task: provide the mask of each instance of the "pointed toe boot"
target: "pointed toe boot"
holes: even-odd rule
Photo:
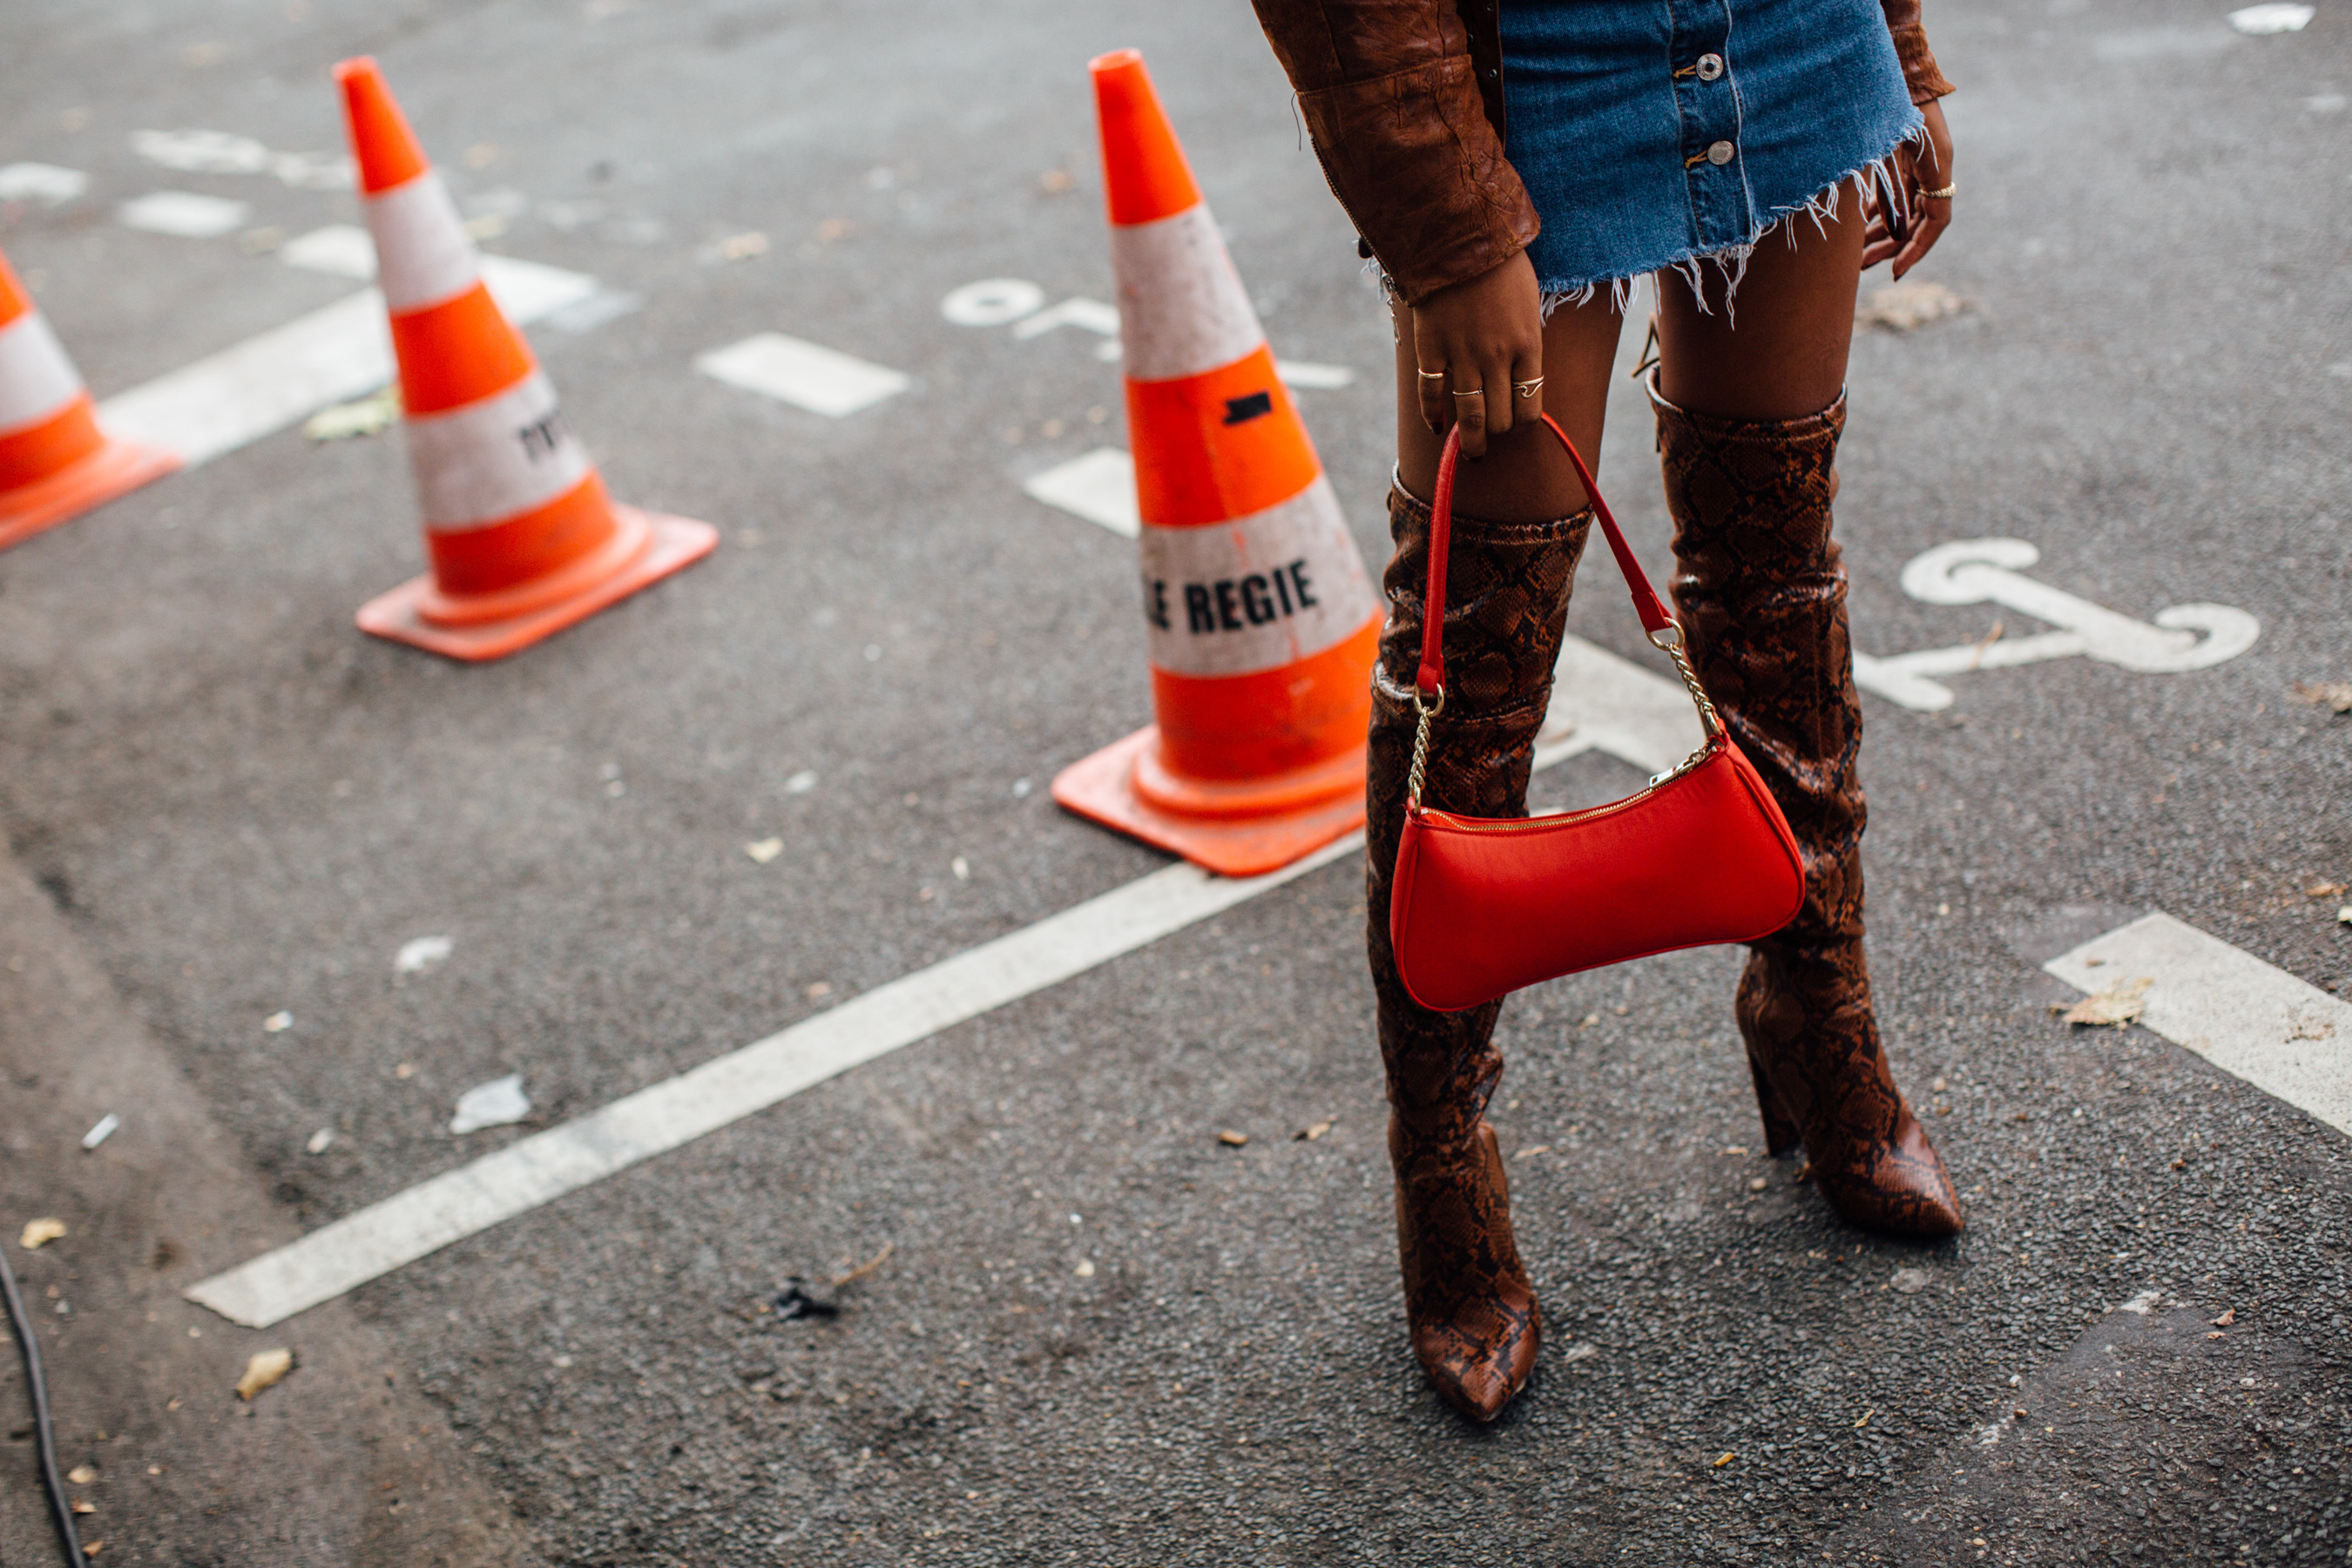
[[[1524,1384],[1534,1369],[1540,1336],[1540,1311],[1516,1247],[1508,1208],[1507,1185],[1494,1129],[1481,1119],[1465,1138],[1444,1142],[1415,1138],[1392,1118],[1389,1140],[1396,1181],[1399,1246],[1412,1342],[1430,1384],[1458,1413],[1481,1425],[1495,1420]]]
[[[1484,1423],[1500,1415],[1534,1370],[1540,1336],[1540,1309],[1514,1241],[1503,1163],[1484,1113],[1504,1067],[1492,1038],[1500,1002],[1447,1015],[1421,1007],[1403,988],[1388,939],[1389,891],[1402,827],[1415,716],[1412,694],[1422,636],[1430,517],[1428,507],[1399,488],[1390,497],[1394,552],[1384,579],[1391,606],[1375,671],[1368,785],[1368,944],[1391,1116],[1389,1144],[1395,1175],[1400,1254],[1411,1342],[1433,1389],[1466,1418]],[[1433,808],[1489,816],[1520,816],[1564,627],[1569,593],[1591,513],[1537,523],[1494,523],[1455,513],[1443,642],[1450,677],[1443,731],[1432,749],[1423,800]]]
[[[1864,886],[1859,850],[1867,811],[1856,762],[1862,731],[1845,609],[1847,578],[1831,531],[1843,398],[1820,414],[1790,421],[1738,420],[1694,414],[1665,401],[1651,381],[1677,566],[1672,587],[1695,667],[1735,740],[1771,788],[1797,841],[1806,870],[1806,900],[1794,921],[1752,948],[1735,1004],[1769,1146],[1777,1155],[1802,1146],[1819,1191],[1847,1221],[1866,1229],[1921,1240],[1956,1235],[1964,1223],[1949,1175],[1895,1084],[1877,1031],[1864,948]]]

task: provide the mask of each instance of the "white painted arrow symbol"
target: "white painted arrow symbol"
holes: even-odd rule
[[[2153,626],[2018,574],[2040,560],[2039,549],[2025,541],[1993,538],[1948,543],[1927,551],[1906,565],[1900,579],[1904,590],[1916,599],[1933,604],[1961,605],[1990,601],[2062,629],[2032,636],[1880,658],[1853,654],[1855,684],[1907,708],[1928,712],[1951,706],[1955,693],[1933,678],[2080,655],[2139,672],[2179,672],[2219,665],[2251,649],[2261,633],[2258,618],[2238,608],[2214,605],[2185,605],[2158,611]]]

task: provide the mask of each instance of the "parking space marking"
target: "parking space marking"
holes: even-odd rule
[[[175,453],[186,468],[195,467],[295,424],[324,407],[362,396],[391,383],[395,371],[383,298],[371,289],[101,403],[99,418],[110,432]],[[501,309],[519,327],[598,294],[597,280],[587,275],[507,258],[484,256],[482,275]]]
[[[1186,863],[1167,867],[1027,927],[912,973],[677,1076],[415,1186],[190,1288],[188,1298],[246,1326],[267,1327],[457,1242],[758,1112],[829,1079],[1139,949],[1362,849],[1358,832],[1274,873],[1249,879],[1220,879]],[[1679,685],[1570,637],[1559,700],[1594,723],[1548,727],[1537,766],[1549,766],[1584,750],[1628,747],[1623,759],[1646,770],[1680,757],[1696,735],[1697,722]]]
[[[1131,455],[1122,448],[1103,447],[1023,480],[1023,489],[1031,497],[1130,539],[1140,537],[1139,510]]]
[[[117,220],[127,226],[145,231],[184,237],[215,237],[235,229],[244,223],[252,211],[249,204],[200,194],[162,190],[122,203],[116,210]]]
[[[1990,602],[2064,629],[2003,640],[1999,632],[1977,644],[1882,657],[1853,655],[1855,684],[1914,710],[1935,711],[1951,706],[1955,694],[1934,678],[2081,656],[2137,672],[2178,673],[2216,666],[2248,651],[2260,637],[2258,618],[2233,606],[2207,604],[2174,605],[2158,612],[2151,626],[2020,574],[2041,559],[2038,548],[2024,540],[1989,538],[1942,544],[1920,553],[1903,568],[1900,583],[1907,595],[1926,603],[1953,605]]]
[[[723,383],[834,418],[845,417],[901,393],[913,384],[906,374],[772,331],[698,356],[693,363],[699,373]]]
[[[88,188],[89,179],[84,172],[41,163],[24,162],[0,166],[0,201],[37,200],[53,206],[79,196]]]
[[[2352,1135],[2352,1005],[2159,910],[2048,961],[2046,972],[2087,993],[2148,981],[2137,1023],[2342,1132]]]
[[[277,251],[278,260],[299,268],[373,282],[378,267],[372,237],[365,229],[352,224],[331,224],[287,240]]]

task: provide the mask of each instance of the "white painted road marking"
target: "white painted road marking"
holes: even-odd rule
[[[277,253],[280,262],[305,269],[371,282],[378,268],[373,243],[369,232],[354,224],[335,224],[308,232],[286,242]]]
[[[1854,654],[1855,684],[1906,707],[1928,712],[1948,707],[1955,699],[1950,689],[1929,678],[2080,656],[2140,672],[2180,672],[2219,665],[2251,649],[2261,633],[2257,617],[2235,607],[2201,604],[2171,606],[2158,613],[2153,626],[2018,574],[2040,560],[2040,550],[2025,541],[1994,538],[1948,543],[1925,552],[1906,565],[1900,579],[1906,595],[1928,604],[1962,605],[1990,601],[2063,629],[2052,633],[1881,658]]]
[[[321,408],[365,395],[389,384],[395,373],[383,300],[369,289],[102,403],[100,420],[112,433],[173,452],[190,468],[297,423]],[[482,258],[483,275],[503,312],[520,326],[597,293],[596,279],[583,274],[499,257]]]
[[[695,368],[715,380],[837,419],[859,411],[908,389],[912,380],[902,373],[779,333],[765,332],[696,357]]]
[[[117,219],[127,226],[146,231],[185,237],[215,237],[242,225],[252,211],[248,204],[194,193],[162,190],[121,204],[116,210]]]
[[[2087,942],[2043,965],[2047,972],[2086,993],[2147,976],[2151,980],[2137,1023],[2344,1133],[2352,1134],[2352,1005],[2160,910]]]
[[[189,1298],[243,1325],[265,1328],[460,1240],[745,1118],[839,1074],[1089,970],[1362,850],[1358,832],[1274,873],[1250,879],[1220,879],[1188,864],[1171,866],[1014,932],[934,964],[672,1079],[429,1180],[189,1289]],[[1681,687],[1570,637],[1557,700],[1580,713],[1590,709],[1608,721],[1591,731],[1548,727],[1537,766],[1547,766],[1597,745],[1632,744],[1627,761],[1647,770],[1686,752],[1697,723]],[[1677,721],[1649,734],[1641,716],[1672,709]]]
[[[1119,363],[1123,357],[1121,313],[1116,306],[1087,297],[1074,297],[1045,309],[1045,293],[1037,284],[1020,279],[987,279],[962,286],[942,298],[941,315],[954,324],[971,327],[1012,326],[1015,341],[1030,341],[1066,325],[1095,333],[1106,340],[1097,345],[1096,357],[1107,363]],[[1335,390],[1353,384],[1357,374],[1352,367],[1312,362],[1276,361],[1276,374],[1287,385],[1303,390]],[[1239,308],[1248,311],[1247,299],[1237,297]]]
[[[1141,527],[1132,458],[1125,449],[1104,447],[1024,480],[1023,489],[1032,497],[1129,539],[1139,537]]]
[[[1288,386],[1303,390],[1335,390],[1352,385],[1357,374],[1352,367],[1316,363],[1276,360],[1276,374]]]
[[[0,166],[0,201],[37,199],[50,206],[79,197],[88,187],[88,176],[82,172],[47,163],[27,162]]]

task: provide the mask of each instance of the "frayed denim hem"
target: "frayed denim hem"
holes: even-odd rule
[[[1866,200],[1874,188],[1881,200],[1898,200],[1896,153],[1905,146],[1926,141],[1926,121],[1915,114],[1914,123],[1881,155],[1833,179],[1807,200],[1772,210],[1747,241],[1706,250],[1689,250],[1607,279],[1545,279],[1539,283],[1544,321],[1563,304],[1580,308],[1595,300],[1605,287],[1610,292],[1612,310],[1620,314],[1630,312],[1638,283],[1655,273],[1671,269],[1684,275],[1702,311],[1709,311],[1702,268],[1713,267],[1725,279],[1727,314],[1735,311],[1737,289],[1756,249],[1778,228],[1792,248],[1797,242],[1797,221],[1810,216],[1818,232],[1825,235],[1827,223],[1836,218],[1843,192],[1851,184],[1856,200]]]

